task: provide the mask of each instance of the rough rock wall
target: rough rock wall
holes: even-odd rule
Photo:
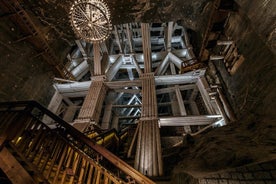
[[[213,61],[223,82],[223,86],[227,94],[233,108],[239,119],[232,124],[212,130],[194,138],[194,143],[189,145],[185,145],[185,149],[181,152],[182,160],[176,169],[189,171],[189,173],[200,173],[217,171],[228,168],[233,168],[247,164],[261,161],[264,159],[271,159],[275,158],[276,132],[276,122],[275,118],[276,110],[276,105],[275,101],[276,97],[276,67],[275,69],[276,60],[273,48],[272,49],[270,39],[266,39],[265,33],[261,31],[264,30],[270,32],[272,24],[267,23],[273,14],[270,9],[276,6],[276,1],[262,1],[259,3],[239,3],[240,7],[237,12],[232,12],[225,28],[225,34],[236,43],[239,51],[246,59],[234,75],[230,75],[226,70],[223,61]],[[260,4],[267,4],[266,6],[260,6]],[[261,24],[260,16],[264,24]]]
[[[256,164],[246,166],[233,169],[234,170],[225,171],[210,175],[203,178],[198,179],[199,183],[200,184],[253,184],[251,183],[260,184],[272,184],[276,182],[276,162],[275,160],[273,161]]]
[[[246,14],[251,23],[252,26],[255,31],[272,51],[275,56],[276,52],[276,13],[275,8],[276,10],[276,4],[274,0],[236,0],[236,2],[240,7],[242,10],[244,14]]]
[[[206,23],[207,24],[212,4],[212,0],[178,0],[174,1],[168,0],[107,0],[103,2],[107,3],[111,12],[111,16],[112,24],[116,25],[119,24],[135,22],[147,22],[151,23],[156,22],[164,22],[181,20],[181,23],[186,27],[195,31],[200,31],[199,35],[203,34]],[[45,26],[44,32],[47,36],[48,41],[57,47],[62,44],[65,47],[71,47],[74,42],[75,36],[71,28],[69,18],[69,13],[73,0],[53,0],[55,1],[43,0],[39,1],[33,0],[24,0],[24,5],[35,17],[39,22]]]
[[[251,118],[247,117],[244,119],[223,127],[217,128],[198,136],[194,137],[192,143],[184,145],[182,150],[179,155],[182,159],[176,168],[180,170],[184,170],[192,174],[214,172],[229,168],[233,168],[248,164],[262,161],[265,159],[269,160],[275,158],[276,133],[276,121],[257,119],[252,116]]]
[[[239,53],[241,53],[245,58],[245,60],[235,74],[231,76],[225,69],[224,64],[218,61],[214,63],[219,71],[226,88],[228,91],[229,98],[236,113],[240,118],[243,116],[251,113],[257,116],[262,116],[269,117],[273,119],[276,111],[276,102],[275,104],[276,94],[275,92],[276,88],[276,65],[275,48],[273,45],[275,41],[275,35],[273,36],[273,28],[275,31],[275,13],[270,13],[275,9],[276,1],[271,1],[265,6],[261,6],[256,1],[247,4],[242,2],[240,9],[236,12],[231,13],[230,17],[225,29],[226,36],[235,41],[237,45]],[[274,18],[274,23],[270,24],[272,15]],[[272,35],[273,39],[267,37],[267,35]],[[263,4],[269,1],[262,1]],[[262,24],[260,19],[262,19]]]
[[[0,22],[0,58],[0,79],[1,83],[0,88],[0,101],[30,100],[36,100],[43,104],[47,104],[53,92],[52,84],[52,80],[53,74],[49,66],[43,61],[41,57],[35,57],[37,54],[29,43],[25,41],[14,43],[19,37],[20,33],[16,26],[7,19],[3,18]]]
[[[276,160],[271,160],[273,161],[269,161],[258,163],[252,164],[228,170],[223,170],[215,173],[207,174],[203,176],[197,175],[192,175],[185,173],[180,173],[182,172],[176,173],[174,175],[171,183],[176,184],[212,184],[274,184],[276,181]]]

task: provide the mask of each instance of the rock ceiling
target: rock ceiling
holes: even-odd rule
[[[177,0],[173,1],[169,0],[118,0],[108,0],[104,1],[109,5],[111,11],[112,23],[117,24],[132,22],[164,22],[180,20],[184,26],[195,31],[204,32],[202,30],[208,19],[211,7],[212,1],[208,0]],[[24,0],[23,6],[27,9],[29,14],[37,19],[38,23],[41,24],[41,29],[45,35],[46,38],[50,43],[55,42],[65,42],[65,45],[71,46],[70,45],[74,44],[75,35],[73,33],[68,20],[68,15],[70,7],[73,1],[71,0],[43,0],[39,1],[33,0]]]

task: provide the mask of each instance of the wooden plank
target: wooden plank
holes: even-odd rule
[[[144,60],[144,72],[147,73],[151,72],[151,48],[150,33],[149,24],[147,23],[141,23],[142,37],[143,38],[142,41],[143,48]]]
[[[138,123],[138,124],[135,131],[134,135],[132,139],[131,144],[128,151],[127,156],[127,158],[130,158],[133,150],[133,147],[137,139],[140,126],[140,123]]]
[[[172,22],[169,22],[167,27],[166,34],[166,41],[165,39],[166,43],[166,50],[170,52],[171,50],[171,45],[173,30],[173,24],[175,24],[171,21]]]
[[[230,70],[230,74],[233,75],[235,74],[238,69],[244,61],[245,60],[243,56],[241,55],[234,63],[234,64]]]
[[[205,77],[202,77],[198,79],[197,83],[196,83],[202,97],[205,105],[208,112],[208,114],[213,114],[215,113],[213,108],[211,104],[211,101],[208,91],[210,91],[209,85]]]
[[[94,43],[93,46],[94,62],[94,75],[102,75],[101,62],[100,46],[99,43]]]
[[[8,149],[4,147],[1,151],[0,154],[0,167],[7,176],[12,183],[29,184],[35,184],[35,182],[32,178],[27,172],[19,163],[8,150]]]

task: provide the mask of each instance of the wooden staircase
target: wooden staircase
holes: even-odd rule
[[[148,184],[155,183],[140,173],[102,146],[96,143],[97,142],[103,145],[112,141],[111,137],[116,137],[115,131],[106,133],[107,136],[97,136],[92,139],[84,135],[55,115],[39,104],[33,101],[26,102],[18,102],[0,103],[0,167],[13,183],[56,183],[60,184],[67,183],[91,183],[96,184],[100,183],[104,184],[123,183],[141,183]],[[41,121],[43,116],[48,116],[54,120],[58,128],[51,129]],[[15,160],[16,164],[11,164],[11,159]],[[18,175],[23,176],[19,182],[18,181]]]

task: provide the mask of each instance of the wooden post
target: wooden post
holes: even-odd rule
[[[56,114],[57,114],[60,108],[62,101],[63,98],[61,94],[57,91],[55,91],[55,93],[52,98],[48,106],[48,109],[52,112]],[[46,124],[50,124],[52,123],[52,119],[50,117],[46,116],[44,116],[42,121]]]
[[[143,52],[144,56],[144,72],[147,73],[151,72],[152,67],[151,66],[151,46],[150,35],[150,31],[149,24],[147,23],[141,23],[142,37]]]
[[[0,167],[3,171],[7,175],[9,179],[12,183],[29,184],[34,184],[36,183],[29,174],[21,165],[15,158],[8,150],[7,148],[3,148],[0,152]]]
[[[197,83],[196,83],[202,97],[207,110],[207,113],[210,114],[215,114],[215,112],[212,106],[208,90],[209,90],[209,85],[206,79],[204,78],[206,77],[202,77],[198,79]]]
[[[222,92],[220,88],[217,88],[217,93],[218,91],[219,98],[221,101],[224,108],[226,114],[230,120],[231,121],[235,121],[236,119],[235,115],[233,111],[226,98]]]
[[[141,117],[139,121],[139,130],[137,143],[137,147],[135,159],[135,168],[145,175],[152,176],[159,176],[163,174],[163,168],[162,155],[159,130],[158,121],[157,116],[158,118],[157,105],[156,94],[154,74],[152,73],[141,74],[140,78],[142,82],[142,108]]]
[[[118,125],[119,121],[119,116],[115,114],[114,113],[112,121],[111,128],[113,128],[117,130],[118,130],[119,123]]]
[[[74,126],[81,131],[85,131],[86,129],[91,123],[98,124],[99,122],[101,112],[107,89],[107,88],[104,83],[105,77],[103,76],[96,76],[92,78],[92,81],[87,95],[80,110],[78,117],[73,126]]]
[[[175,85],[175,92],[179,108],[180,112],[180,115],[183,116],[187,116],[187,114],[183,99],[179,86],[180,85]],[[171,73],[175,75],[176,73],[175,67],[173,63],[170,63],[170,65]],[[191,131],[191,130],[190,126],[184,126],[184,129],[186,133],[190,133]]]
[[[71,123],[74,119],[75,114],[78,108],[78,106],[74,105],[69,105],[64,115],[63,120],[69,123]]]
[[[112,103],[109,103],[105,105],[105,109],[104,114],[102,121],[101,128],[104,129],[109,129],[110,125],[110,123],[112,115]]]
[[[94,74],[95,76],[99,76],[103,74],[102,71],[101,62],[101,58],[100,47],[99,43],[94,43],[93,46],[94,62]]]

